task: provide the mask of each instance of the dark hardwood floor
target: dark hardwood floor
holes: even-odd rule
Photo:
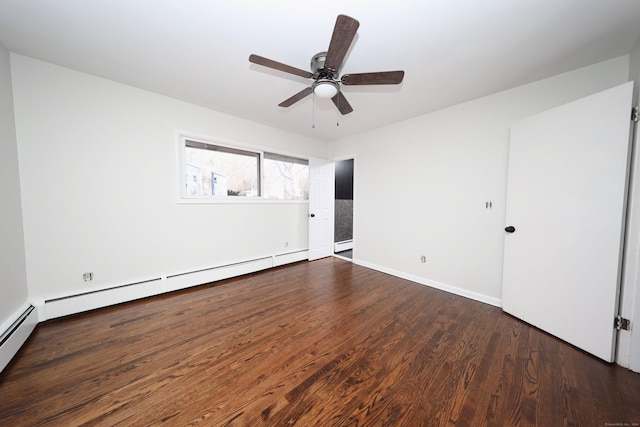
[[[309,263],[304,262],[218,283],[42,323],[0,377],[0,426],[58,425],[63,426],[95,425],[246,426],[429,426],[448,425],[471,426],[628,426],[640,424],[640,375],[600,361],[503,313],[500,309],[373,271],[342,260],[327,258]]]

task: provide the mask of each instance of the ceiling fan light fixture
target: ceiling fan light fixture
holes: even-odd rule
[[[313,85],[313,90],[314,94],[320,98],[328,98],[326,99],[333,98],[338,92],[338,84],[330,80],[317,80]]]

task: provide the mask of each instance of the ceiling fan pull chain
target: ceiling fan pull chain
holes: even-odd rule
[[[315,93],[312,93],[312,128],[315,128]]]

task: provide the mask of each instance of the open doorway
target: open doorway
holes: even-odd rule
[[[354,245],[353,236],[353,198],[354,168],[354,159],[350,159],[335,162],[335,185],[334,224],[334,254],[348,259],[353,259],[353,249]]]

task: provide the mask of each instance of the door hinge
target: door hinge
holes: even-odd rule
[[[640,119],[640,115],[639,108],[640,107],[636,106],[632,108],[631,116],[631,120],[635,122],[638,122]]]
[[[620,316],[616,316],[614,320],[614,328],[617,330],[626,330],[626,331],[630,330],[630,320],[625,318],[623,318]]]

